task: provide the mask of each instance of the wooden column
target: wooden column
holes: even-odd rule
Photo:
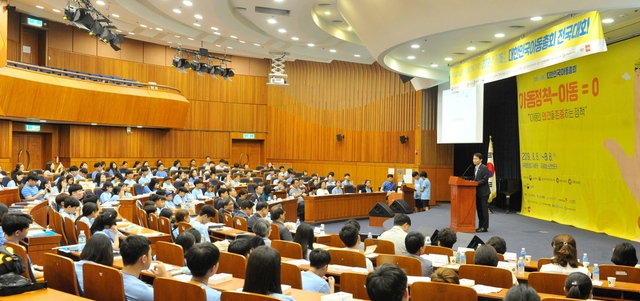
[[[0,0],[0,67],[5,67],[7,64],[7,55],[8,33],[8,8],[7,10],[8,4],[8,0]]]

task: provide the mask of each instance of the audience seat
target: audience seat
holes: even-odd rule
[[[437,254],[449,256],[454,256],[454,252],[452,249],[444,247],[438,246],[425,246],[424,253],[425,254]]]
[[[411,285],[410,296],[411,300],[430,301],[453,300],[476,300],[478,299],[476,291],[472,288],[454,284],[435,282],[416,282]]]
[[[76,230],[74,220],[73,220],[69,218],[63,218],[64,227],[64,231],[66,234],[67,239],[68,243],[69,244],[73,245],[78,243]]]
[[[421,263],[419,259],[407,256],[399,255],[379,254],[376,259],[376,265],[379,266],[386,263],[393,264],[405,270],[408,276],[422,276],[422,267]]]
[[[540,258],[537,262],[537,270],[539,271],[543,265],[551,263],[551,258]]]
[[[509,288],[513,286],[513,275],[510,270],[496,267],[471,264],[465,264],[460,266],[458,273],[459,277],[474,280],[476,284],[505,288]]]
[[[386,240],[377,239],[371,238],[367,238],[364,242],[365,248],[372,245],[377,245],[376,250],[375,248],[375,253],[382,254],[388,254],[395,255],[395,246],[393,242]]]
[[[154,301],[163,301],[186,300],[194,301],[197,300],[207,300],[206,291],[202,286],[195,282],[183,282],[175,279],[159,277],[156,277],[153,283],[154,291]]]
[[[81,221],[78,220],[76,223],[77,233],[79,237],[80,231],[84,231],[87,242],[91,236],[91,233],[90,226],[88,223]]]
[[[158,231],[163,233],[171,235],[172,241],[174,240],[172,231],[171,226],[171,222],[169,218],[165,217],[159,217],[158,224]]]
[[[227,227],[234,228],[234,225],[232,215],[228,213],[223,213],[224,223],[225,226]]]
[[[24,271],[21,275],[27,279],[31,279],[31,270],[28,268],[27,251],[25,247],[21,245],[8,241],[5,240],[4,245],[4,246],[9,248],[10,247],[13,251],[12,253],[16,255],[20,256],[26,268],[25,273]]]
[[[331,256],[331,264],[335,264],[354,267],[366,268],[366,259],[364,254],[356,251],[343,249],[329,249],[328,251]]]
[[[158,219],[159,219],[157,214],[155,213],[150,213],[148,216],[149,224],[149,228],[153,230],[157,231],[159,230]]]
[[[280,299],[278,298],[260,294],[241,292],[223,291],[221,295],[221,301],[280,301]]]
[[[565,295],[564,288],[564,284],[568,276],[567,274],[554,273],[538,272],[533,272],[529,274],[527,282],[529,286],[533,287],[536,291],[540,293],[544,293],[560,295]]]
[[[123,277],[120,271],[114,268],[90,262],[86,262],[83,266],[84,297],[90,299],[96,300],[125,301]]]
[[[184,253],[182,246],[170,242],[158,241],[156,244],[156,256],[157,260],[173,265],[178,266],[185,266],[185,262]]]
[[[616,281],[625,282],[640,283],[640,268],[625,266],[610,264],[604,264],[600,266],[600,278],[605,280],[609,277],[616,277]]]
[[[79,295],[79,291],[74,261],[66,257],[50,253],[45,253],[43,256],[43,268],[44,278],[47,283],[47,287],[68,293],[74,295]]]
[[[353,298],[360,299],[368,300],[369,298],[365,285],[366,283],[367,274],[349,272],[345,272],[340,275],[340,291],[351,293],[353,296]],[[414,300],[419,300],[418,298]]]
[[[234,278],[238,278],[245,279],[246,265],[247,260],[244,256],[233,253],[225,252],[220,252],[219,266],[218,267],[217,273],[225,273],[232,274]]]
[[[302,248],[300,244],[296,242],[287,241],[283,240],[272,240],[271,247],[275,249],[279,252],[281,256],[294,259],[303,259]]]
[[[234,217],[233,218],[233,224],[234,228],[240,230],[244,231],[248,231],[248,226],[247,221],[245,218],[238,216]]]
[[[187,229],[192,228],[192,225],[186,222],[178,222],[177,225],[178,229],[178,233],[180,234],[187,230]]]
[[[344,185],[343,188],[344,193],[355,193],[356,191],[355,192],[355,187],[352,185]]]
[[[281,265],[281,283],[289,285],[293,288],[298,289],[302,289],[302,279],[301,272],[299,267],[293,264],[282,262]]]

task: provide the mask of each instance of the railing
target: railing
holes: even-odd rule
[[[122,79],[118,77],[95,74],[82,73],[80,72],[47,67],[9,60],[7,60],[8,66],[20,68],[38,72],[69,77],[78,79],[87,80],[117,85],[124,85],[134,87],[147,87],[150,89],[156,90],[160,88],[170,90],[181,93],[180,89],[174,87],[156,84],[157,83],[144,83],[134,80]]]

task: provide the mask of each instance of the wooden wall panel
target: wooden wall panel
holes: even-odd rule
[[[72,47],[73,43],[73,27],[62,23],[53,22],[49,22],[49,32],[54,32],[56,36],[50,35],[49,38],[49,48],[53,48],[66,51],[73,51]]]
[[[9,40],[7,41],[6,52],[6,59],[10,60],[19,61],[20,59],[18,48],[19,48],[19,44],[17,41]]]
[[[12,142],[12,122],[7,120],[0,120],[0,158],[5,158],[9,163],[9,158],[11,158],[12,152],[11,148]],[[8,170],[8,166],[3,164],[4,170]]]
[[[20,14],[14,11],[12,12],[8,12],[7,17],[9,19],[5,19],[7,23],[7,33],[6,37],[8,40],[12,40],[18,42],[20,41]],[[5,8],[8,2],[6,1],[2,1],[4,5],[1,7]],[[3,9],[3,13],[4,15],[4,11]]]
[[[38,64],[38,31],[35,29],[27,27],[22,28],[21,45],[19,49],[20,53],[20,61],[31,64]],[[25,46],[28,47],[28,52],[24,51]]]
[[[122,52],[113,50],[111,46],[108,44],[103,43],[98,41],[97,46],[97,55],[98,57],[102,57],[114,59],[121,59],[121,56]]]
[[[124,43],[120,44],[121,59],[126,61],[130,61],[140,63],[142,63],[144,59],[144,50],[143,42],[136,40],[129,39],[125,39]]]
[[[168,48],[162,45],[148,43],[144,43],[143,48],[144,51],[143,56],[143,62],[146,64],[165,66],[165,53]]]
[[[94,56],[97,54],[97,45],[98,41],[95,37],[89,36],[88,31],[80,29],[76,27],[73,27],[73,52],[91,55]]]

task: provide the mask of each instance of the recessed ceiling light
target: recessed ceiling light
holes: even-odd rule
[[[180,38],[180,36],[178,35],[174,35],[175,38]]]
[[[233,49],[233,47],[229,46],[226,47],[229,49]]]
[[[57,9],[53,9],[54,12],[58,13],[62,12],[61,11]]]
[[[536,17],[531,17],[530,20],[534,21],[538,21],[542,20],[542,17],[538,16],[534,16]]]
[[[505,37],[505,34],[501,33],[498,33],[493,36],[497,38],[501,38]]]
[[[330,49],[329,51],[333,53],[338,52],[334,49]]]
[[[255,46],[259,46],[257,47],[262,46],[260,44],[256,43],[252,44]]]
[[[123,30],[116,29],[116,32],[121,33],[122,31]]]
[[[286,30],[281,28],[282,29],[278,29],[278,32],[282,33],[286,33],[287,31]]]
[[[215,46],[217,47],[221,47],[221,45],[216,44]]]
[[[195,39],[190,37],[189,36],[188,40],[193,41]]]
[[[268,23],[271,24],[275,24],[277,23],[276,19],[272,18],[270,18],[269,20],[268,18]]]
[[[347,29],[348,31],[352,31],[352,27],[350,25]]]
[[[43,9],[44,9],[44,7],[39,5],[37,5],[36,8]]]
[[[429,66],[434,67],[438,67],[438,65],[437,64],[433,64],[433,63]]]
[[[103,6],[105,5],[105,2],[100,0],[99,0],[95,2],[97,3],[96,4]]]
[[[358,54],[354,54],[354,57],[360,57],[360,55]]]
[[[179,14],[181,13],[181,10],[176,8],[177,9],[173,9],[173,12]]]
[[[452,58],[451,57],[447,57],[443,59],[446,61],[452,61]]]
[[[134,35],[136,34],[132,32],[128,32],[129,35]]]
[[[614,19],[608,18],[604,19],[603,18],[602,23],[603,23],[607,24],[615,22],[614,21]]]
[[[98,124],[96,123],[91,123],[92,126],[96,126]]]
[[[329,11],[325,11],[325,15],[329,15],[332,13]]]
[[[221,33],[219,32],[214,32],[215,35],[221,35]]]
[[[275,0],[275,2],[283,2],[283,0]]]
[[[121,17],[117,14],[111,14],[112,17],[118,18]]]
[[[311,43],[306,44],[310,47],[315,47],[315,44]]]
[[[193,16],[197,19],[203,19],[203,17],[201,15],[197,14]]]
[[[472,50],[476,50],[476,47],[472,46],[470,46],[466,48],[468,49],[466,50],[474,51]]]
[[[408,56],[407,59],[411,60],[415,59],[415,56]]]
[[[141,27],[146,28],[147,28],[147,25],[143,24],[140,24]]]
[[[184,2],[183,0],[183,4],[187,6],[191,6],[194,4],[190,1],[185,0]]]
[[[212,30],[216,31],[220,30],[216,27],[211,27]]]
[[[158,27],[157,26],[156,30],[161,31],[163,31],[163,29]]]
[[[170,44],[174,43],[172,41],[168,41],[169,45]]]
[[[245,41],[241,40],[238,42],[245,44],[243,43],[247,43]]]
[[[196,22],[194,22],[193,25],[199,27],[202,25]]]
[[[300,39],[297,37],[291,37],[292,40],[297,41]]]
[[[411,44],[411,48],[416,49],[420,48],[420,45],[417,44],[413,44],[412,46]]]
[[[237,36],[233,35],[230,35],[230,38],[235,39],[237,39]]]

